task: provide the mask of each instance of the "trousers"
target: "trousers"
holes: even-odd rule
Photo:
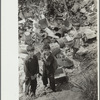
[[[51,74],[47,75],[47,73],[43,73],[42,79],[43,83],[44,86],[45,84],[45,87],[48,83],[48,78],[50,82],[50,86],[53,91],[55,91],[55,83],[54,74]]]
[[[27,78],[25,82],[25,94],[28,95],[29,95],[29,92],[32,92],[34,93],[34,96],[36,91],[37,85],[37,79],[36,78],[33,80],[30,79],[32,78]],[[30,90],[31,91],[29,91],[29,90]]]

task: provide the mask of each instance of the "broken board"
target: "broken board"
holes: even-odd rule
[[[48,35],[49,36],[53,38],[58,39],[58,36],[55,35],[54,32],[47,27],[44,29],[45,31]]]
[[[72,62],[69,58],[65,57],[67,58],[59,58],[58,57],[57,62],[59,66],[63,66],[65,68],[72,68],[70,67],[74,66],[73,60]]]

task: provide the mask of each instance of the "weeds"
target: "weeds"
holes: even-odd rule
[[[88,73],[86,76],[86,74],[87,73],[82,73],[80,77],[80,81],[81,79],[80,83],[79,81],[74,82],[76,81],[72,82],[71,82],[74,86],[75,87],[79,89],[82,94],[82,100],[99,100],[97,99],[98,97],[97,93],[98,95],[97,90],[98,90],[97,83],[97,74],[92,71],[92,73]],[[92,74],[94,76],[91,77]],[[91,75],[89,76],[87,76],[87,75]],[[74,76],[74,78],[75,78],[75,77]]]
[[[97,100],[98,95],[96,94],[98,94],[97,91],[98,90],[97,87],[97,74],[95,74],[93,78],[94,79],[89,78],[85,78],[86,80],[85,88],[83,92],[82,92],[84,100]]]

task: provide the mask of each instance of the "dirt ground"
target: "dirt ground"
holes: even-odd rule
[[[93,41],[93,43],[91,43],[86,47],[88,50],[87,54],[82,56],[78,56],[78,58],[73,60],[72,57],[71,59],[70,57],[70,59],[74,61],[74,65],[75,65],[73,69],[66,69],[68,80],[69,78],[68,82],[63,81],[63,82],[56,85],[57,92],[54,92],[43,94],[43,85],[41,79],[41,78],[42,77],[38,78],[38,80],[37,93],[36,91],[37,96],[36,100],[91,100],[89,99],[88,98],[84,96],[85,90],[87,93],[86,88],[90,85],[88,84],[92,84],[87,81],[89,79],[91,79],[91,81],[95,81],[93,80],[96,79],[95,83],[97,84],[97,76],[96,78],[97,72],[97,41],[95,41],[97,40]],[[25,100],[25,96],[21,96],[20,99],[21,100]],[[26,99],[27,100],[33,100],[35,99],[29,98]],[[95,89],[96,94],[97,93],[97,89]],[[88,91],[88,92],[92,91],[90,87],[90,91]]]
[[[63,7],[61,1],[62,0],[51,0],[51,2],[47,2],[48,0],[44,2],[39,2],[41,0],[31,0],[33,2],[28,2],[29,0],[25,0],[27,1],[26,3],[22,0],[19,3],[19,67],[18,65],[19,71],[19,100],[71,100],[97,100],[98,95],[97,90],[97,72],[98,74],[97,65],[97,15],[96,0],[63,0]],[[27,97],[26,98],[24,94],[25,92],[25,84],[24,79],[25,81],[24,64],[25,59],[28,55],[26,53],[26,45],[24,44],[26,40],[24,36],[27,32],[32,33],[32,35],[29,42],[34,42],[35,52],[36,53],[39,60],[39,64],[40,74],[42,71],[42,65],[43,63],[40,56],[42,56],[42,48],[43,44],[41,43],[45,42],[43,38],[44,38],[48,35],[50,39],[50,43],[56,43],[59,45],[54,45],[57,54],[60,49],[59,56],[60,54],[59,59],[61,56],[65,56],[61,58],[67,58],[70,60],[71,64],[62,62],[60,66],[60,67],[69,66],[71,67],[62,68],[64,69],[66,73],[66,77],[59,79],[59,80],[56,84],[55,83],[57,92],[44,91],[44,87],[42,82],[42,78],[41,76],[37,78],[36,98]],[[75,37],[77,37],[77,33],[78,33],[83,36],[82,37],[83,42],[81,44],[80,42],[81,46],[78,51],[75,59],[74,60],[72,56],[73,54],[72,43]],[[47,21],[42,23],[40,23],[43,19],[47,19]],[[58,43],[58,38],[63,40],[59,41]],[[53,1],[57,1],[57,4],[53,2]],[[32,6],[34,5],[38,5],[38,7],[36,6]],[[66,9],[64,10],[62,12],[62,9]],[[63,37],[63,32],[65,33]],[[29,26],[28,30],[27,26]],[[66,62],[68,62],[67,59]],[[67,64],[65,65],[62,64]],[[71,66],[74,65],[73,67]]]

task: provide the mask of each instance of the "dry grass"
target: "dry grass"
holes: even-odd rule
[[[94,79],[89,78],[89,77],[84,79],[86,79],[86,84],[84,84],[85,87],[83,91],[82,90],[83,99],[86,100],[97,100],[98,95],[97,90],[98,90],[97,85],[97,74],[95,74],[93,78]]]
[[[91,45],[93,46],[88,54],[86,55],[84,61],[83,59],[80,65],[81,69],[81,72],[78,74],[72,77],[71,81],[74,86],[74,87],[78,88],[81,92],[82,96],[82,99],[80,100],[98,100],[98,86],[97,81],[98,83],[97,76],[97,55],[95,45]]]

